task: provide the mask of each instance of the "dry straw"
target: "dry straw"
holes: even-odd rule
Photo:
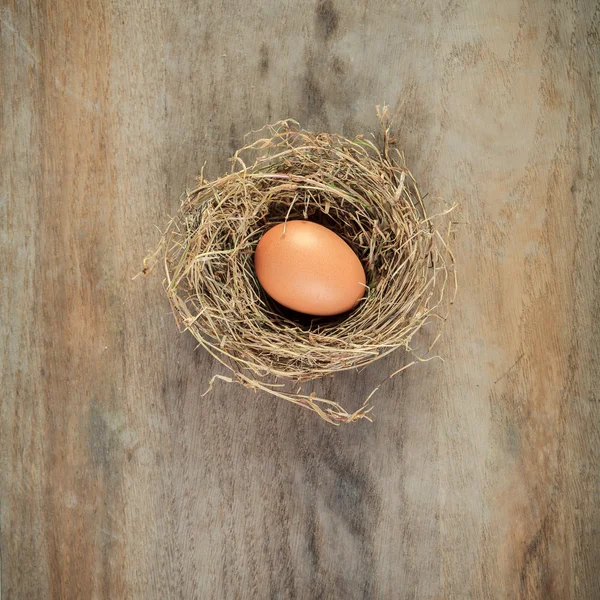
[[[419,328],[432,318],[445,319],[437,310],[442,304],[448,308],[456,291],[454,260],[446,239],[436,224],[444,214],[428,218],[420,192],[400,153],[393,148],[385,109],[378,112],[384,128],[381,148],[363,136],[350,140],[338,135],[302,131],[294,120],[281,121],[256,133],[263,136],[234,153],[232,172],[210,182],[200,175],[196,189],[188,192],[177,215],[169,223],[157,250],[145,260],[144,274],[161,261],[166,275],[164,285],[180,330],[189,330],[204,349],[234,373],[231,377],[214,375],[209,390],[216,378],[269,393],[317,412],[323,419],[336,424],[370,417],[372,392],[355,412],[348,412],[337,401],[302,392],[301,382],[364,366],[402,347],[411,352],[411,340]],[[312,318],[289,312],[270,299],[260,287],[253,268],[253,254],[259,239],[271,226],[291,219],[307,219],[323,224],[338,233],[355,251],[365,268],[367,283],[366,295],[352,312],[333,318]],[[298,383],[296,392],[288,391],[285,380]],[[400,371],[421,359],[414,356]]]

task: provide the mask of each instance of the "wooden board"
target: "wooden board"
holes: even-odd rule
[[[0,586],[2,600],[56,598],[328,598],[493,598],[592,599],[600,598],[600,164],[600,5],[593,1],[440,1],[200,2],[3,1],[0,16],[1,163],[0,220],[1,259]],[[130,281],[159,237],[156,231],[205,162],[208,176],[221,173],[245,132],[282,117],[295,117],[307,128],[354,134],[377,130],[376,104],[389,103],[400,147],[425,192],[461,203],[455,246],[461,290],[438,351],[446,358],[409,369],[378,392],[374,422],[336,428],[289,404],[219,382],[211,394],[201,397],[218,365],[177,332],[158,277]],[[353,405],[407,358],[398,353],[372,368],[322,381],[316,388]]]

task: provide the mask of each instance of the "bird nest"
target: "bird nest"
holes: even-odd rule
[[[386,114],[382,110],[383,138],[380,145],[361,135],[351,140],[338,135],[303,131],[294,120],[281,121],[258,132],[259,138],[234,153],[232,172],[209,182],[201,173],[196,188],[187,193],[177,214],[170,220],[157,251],[145,260],[144,274],[160,261],[166,273],[164,285],[180,330],[189,331],[205,350],[232,372],[231,376],[216,374],[211,381],[208,392],[217,378],[263,391],[312,410],[331,423],[350,422],[370,417],[372,392],[356,410],[349,412],[333,398],[324,398],[301,391],[305,381],[365,366],[400,348],[412,352],[411,360],[400,371],[418,360],[410,344],[416,332],[432,318],[445,319],[437,307],[450,305],[457,290],[453,257],[447,243],[449,228],[442,235],[439,222],[447,212],[428,218],[417,184],[391,140]],[[254,251],[262,235],[273,225],[294,219],[308,219],[330,228],[351,246],[363,265],[367,280],[366,294],[353,311],[334,317],[310,317],[287,310],[268,296],[258,283],[253,264]],[[293,392],[285,382],[294,381]]]

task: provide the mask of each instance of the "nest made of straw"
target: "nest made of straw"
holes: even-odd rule
[[[367,365],[397,349],[410,350],[414,333],[433,316],[442,318],[436,311],[444,297],[448,283],[456,290],[452,256],[446,240],[427,213],[417,185],[398,151],[392,152],[388,126],[384,123],[382,149],[362,135],[352,140],[336,135],[303,131],[294,120],[283,120],[260,131],[264,136],[234,153],[232,172],[210,182],[201,175],[196,188],[188,192],[178,213],[170,220],[154,258],[163,262],[166,275],[164,285],[180,329],[190,331],[204,349],[233,372],[233,377],[215,375],[209,386],[217,378],[259,389],[316,411],[322,418],[335,424],[369,417],[371,394],[356,411],[349,412],[333,399],[284,390],[279,380],[304,381]],[[257,281],[253,266],[253,252],[262,235],[272,226],[290,219],[307,219],[321,223],[339,234],[359,256],[367,276],[367,294],[351,312],[332,318],[310,318],[287,311],[267,296]]]

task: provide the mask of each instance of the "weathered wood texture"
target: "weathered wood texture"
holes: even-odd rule
[[[600,6],[596,1],[421,1],[224,2],[4,1],[1,11],[1,370],[0,539],[2,600],[56,598],[419,598],[487,598],[600,599],[600,145]],[[216,364],[176,330],[158,277],[130,281],[158,237],[153,224],[162,224],[205,161],[209,176],[221,172],[246,131],[282,117],[295,116],[305,127],[353,134],[377,129],[375,104],[389,102],[408,164],[428,193],[461,203],[455,248],[460,270],[460,296],[439,348],[446,360],[413,367],[379,392],[374,422],[334,428],[292,405],[223,384],[201,399]],[[352,405],[406,358],[398,354],[363,372],[335,377],[316,386]]]

